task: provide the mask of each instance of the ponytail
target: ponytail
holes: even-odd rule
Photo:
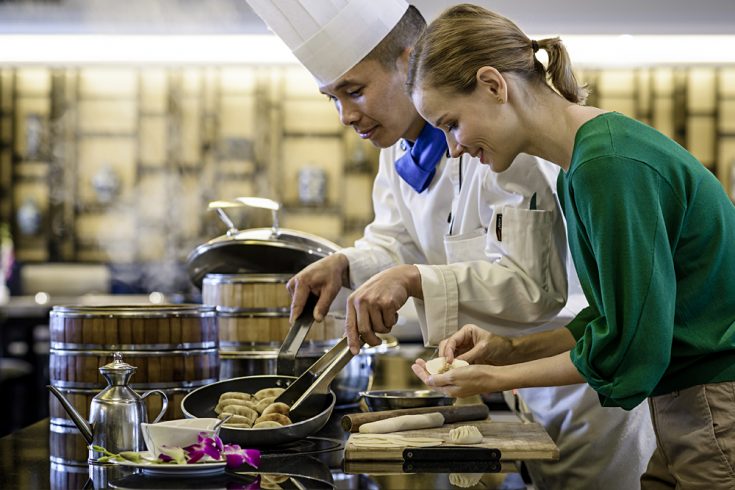
[[[570,59],[566,48],[559,37],[548,38],[538,41],[539,48],[544,49],[548,55],[548,65],[545,69],[545,76],[553,88],[568,101],[580,104],[584,104],[589,94],[586,85],[579,85],[573,72]],[[536,63],[541,64],[537,59]]]
[[[416,84],[421,83],[440,89],[446,89],[465,94],[471,92],[476,86],[476,71],[483,66],[492,66],[502,73],[513,73],[530,82],[539,82],[551,87],[568,101],[581,104],[585,103],[588,93],[586,87],[578,85],[566,48],[558,37],[532,41],[509,19],[481,7],[469,4],[462,4],[448,9],[429,25],[414,47],[409,63],[407,86],[410,93]],[[549,61],[547,69],[535,56],[538,49],[547,50]]]

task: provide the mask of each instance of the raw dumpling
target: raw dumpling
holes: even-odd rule
[[[430,374],[434,375],[439,374],[443,374],[448,371],[452,369],[467,366],[468,364],[465,360],[455,359],[452,363],[448,363],[445,357],[437,357],[426,362],[426,369]]]
[[[477,444],[483,441],[483,435],[477,427],[472,425],[463,425],[450,430],[449,433],[449,442],[456,444]]]
[[[480,481],[484,473],[453,473],[449,475],[449,481],[451,485],[456,486],[462,488],[468,488],[476,486]]]

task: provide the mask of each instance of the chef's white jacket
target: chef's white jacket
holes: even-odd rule
[[[374,221],[365,228],[364,236],[353,247],[340,250],[349,259],[351,287],[356,288],[378,272],[399,264],[416,264],[420,270],[424,299],[415,303],[425,344],[434,346],[468,322],[502,335],[514,335],[564,325],[586,305],[567,246],[563,216],[555,194],[558,166],[522,153],[508,170],[498,174],[468,155],[457,158],[443,158],[428,189],[418,194],[395,171],[394,163],[406,149],[399,143],[381,151],[378,173],[373,188]],[[585,384],[570,386],[519,390],[534,419],[543,425],[560,448],[560,462],[529,465],[537,488],[587,488],[592,481],[598,489],[635,489],[656,444],[646,403],[628,413],[618,408],[602,408],[595,392]]]

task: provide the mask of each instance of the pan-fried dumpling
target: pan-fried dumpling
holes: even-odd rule
[[[254,410],[248,407],[240,405],[226,405],[222,410],[221,416],[225,416],[228,414],[239,415],[248,418],[251,424],[258,416],[258,413]]]
[[[462,425],[449,431],[449,442],[456,444],[477,444],[483,441],[483,435],[477,427],[472,425]]]
[[[257,405],[256,409],[258,413],[262,414],[267,407],[274,403],[275,397],[268,397],[260,400]]]
[[[290,409],[289,405],[281,402],[276,402],[278,403],[273,403],[269,405],[262,411],[262,416],[270,413],[278,413],[284,415],[289,415]]]
[[[468,364],[466,361],[458,359],[454,359],[452,363],[448,363],[446,357],[437,357],[426,362],[426,370],[432,375],[443,374],[452,369],[467,366]]]
[[[263,415],[256,419],[256,423],[264,421],[274,421],[284,426],[292,424],[290,418],[282,414],[276,413],[272,413]]]
[[[275,421],[269,420],[262,420],[264,421],[256,422],[252,427],[253,429],[266,428],[277,428],[282,426],[281,424]]]
[[[268,388],[262,389],[258,391],[253,395],[255,399],[259,401],[265,398],[271,397],[276,398],[286,390],[283,388],[274,387],[272,388]]]
[[[246,400],[227,398],[229,399],[221,399],[217,405],[214,410],[216,414],[220,414],[225,406],[234,405],[247,407],[257,412],[257,403],[250,401],[244,401]]]
[[[253,397],[250,394],[242,392],[226,392],[221,395],[220,394],[219,400],[230,399],[250,400]]]
[[[253,421],[248,417],[240,415],[227,414],[223,413],[224,414],[220,414],[218,418],[224,419],[228,416],[231,416],[227,422],[222,425],[224,426],[230,426],[243,427],[241,426],[251,427]]]

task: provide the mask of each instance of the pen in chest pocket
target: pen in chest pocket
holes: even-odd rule
[[[502,241],[502,220],[503,216],[501,212],[496,215],[496,225],[495,229],[496,233],[496,237],[498,241]],[[534,192],[531,197],[530,201],[529,210],[537,210],[537,193]]]

